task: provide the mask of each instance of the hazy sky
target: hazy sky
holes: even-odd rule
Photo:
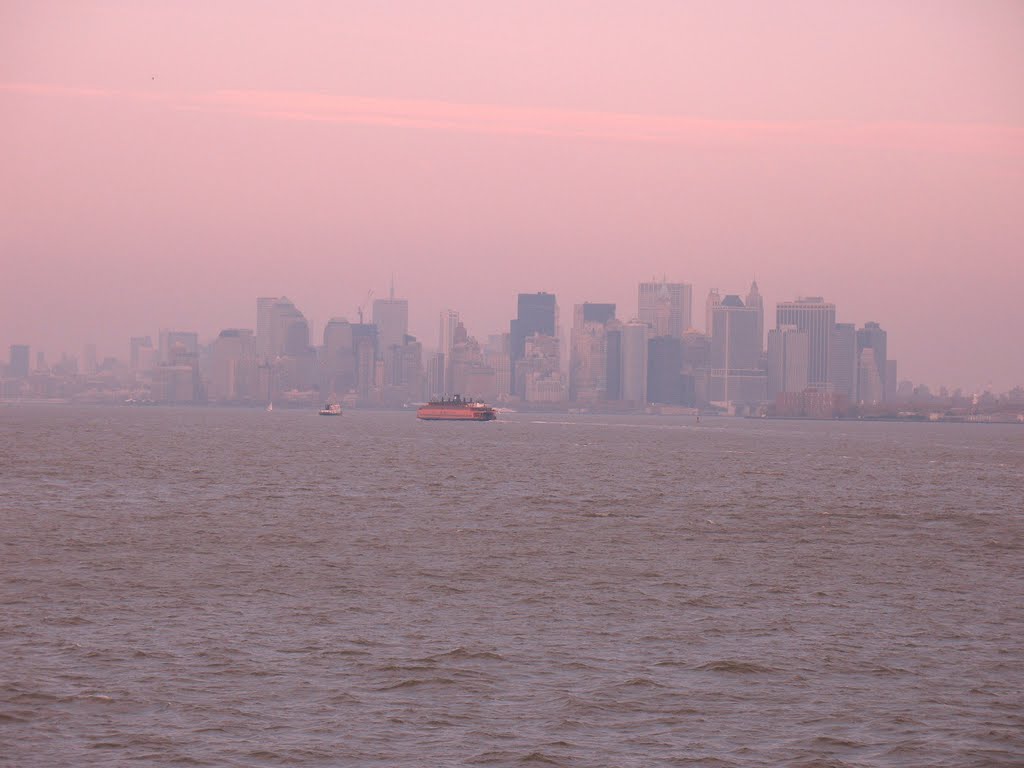
[[[766,300],[766,326],[774,326],[774,302],[812,293],[836,302],[839,322],[880,321],[903,378],[975,389],[990,381],[1001,391],[1024,381],[1024,7],[1020,2],[479,2],[16,2],[0,1],[0,349],[24,341],[54,357],[95,341],[101,355],[126,356],[128,335],[156,334],[160,327],[199,331],[204,341],[226,327],[254,327],[256,295],[288,295],[320,329],[331,316],[355,317],[369,290],[383,297],[393,271],[399,295],[410,299],[411,331],[433,347],[441,308],[456,308],[477,337],[507,329],[518,291],[555,291],[565,326],[577,301],[615,301],[623,318],[636,313],[636,282],[662,275],[694,284],[696,325],[703,325],[704,297],[711,287],[744,294],[755,274]]]

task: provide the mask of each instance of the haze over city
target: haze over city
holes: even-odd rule
[[[916,766],[1022,768],[1024,668],[1024,0],[372,0],[185,0],[0,0],[0,763],[24,768],[192,765],[306,768],[597,766]]]
[[[623,319],[636,312],[636,283],[656,277],[693,284],[698,318],[709,288],[742,294],[756,277],[772,325],[775,303],[813,294],[835,303],[840,322],[878,321],[886,329],[903,378],[976,390],[990,383],[1000,392],[1023,382],[1021,278],[1024,208],[1024,7],[1017,3],[711,4],[644,3],[640,6],[567,2],[493,7],[473,3],[365,5],[306,4],[294,9],[225,2],[209,8],[119,3],[13,3],[0,10],[0,248],[0,348],[25,343],[53,358],[94,342],[101,355],[126,356],[129,337],[169,328],[195,330],[205,342],[229,327],[255,327],[254,297],[288,295],[310,320],[316,335],[334,315],[356,320],[357,308],[387,294],[391,275],[410,306],[410,330],[429,348],[437,343],[438,311],[455,308],[475,336],[507,330],[519,291],[556,293],[566,328],[575,302],[615,302]]]

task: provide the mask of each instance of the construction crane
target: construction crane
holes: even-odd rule
[[[369,307],[369,303],[372,297],[373,293],[372,289],[367,292],[366,296],[361,305],[357,306],[357,312],[359,319],[359,324],[363,324],[364,310],[364,306]]]

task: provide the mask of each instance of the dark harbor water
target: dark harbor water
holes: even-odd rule
[[[1024,429],[1015,426],[831,423],[509,415],[494,423],[418,423],[412,414],[352,412],[337,420],[288,411],[6,407],[0,418],[0,764],[16,766],[1022,766],[1024,757]]]

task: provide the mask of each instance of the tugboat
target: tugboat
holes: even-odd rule
[[[417,418],[424,420],[460,420],[487,421],[496,419],[496,411],[490,406],[481,402],[456,395],[450,398],[439,398],[419,407],[417,411]]]
[[[342,416],[342,408],[340,404],[336,403],[327,403],[318,413],[322,416]]]

